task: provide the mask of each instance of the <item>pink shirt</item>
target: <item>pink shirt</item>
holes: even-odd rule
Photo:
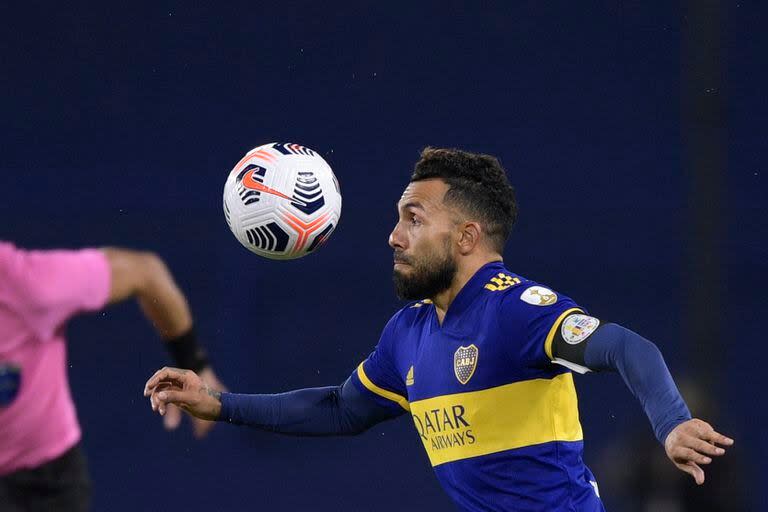
[[[0,241],[0,367],[19,369],[18,392],[10,402],[0,406],[0,476],[24,468],[36,467],[61,455],[79,441],[81,434],[68,383],[64,332],[67,321],[76,313],[100,309],[108,302],[111,275],[108,262],[103,252],[93,249],[79,250],[25,251]]]

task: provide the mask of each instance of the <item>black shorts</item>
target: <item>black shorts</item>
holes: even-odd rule
[[[85,457],[79,443],[61,456],[36,468],[22,470],[0,477],[0,512],[88,512],[91,495],[91,485]]]

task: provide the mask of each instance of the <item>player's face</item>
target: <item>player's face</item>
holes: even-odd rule
[[[449,288],[457,272],[456,257],[454,253],[454,240],[456,224],[456,217],[454,212],[443,204],[443,197],[449,188],[441,179],[432,179],[410,183],[406,188],[397,206],[399,219],[389,238],[389,244],[394,250],[394,281],[397,295],[402,299],[413,300],[430,298]]]

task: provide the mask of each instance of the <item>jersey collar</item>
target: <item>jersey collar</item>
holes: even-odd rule
[[[460,316],[474,301],[483,289],[484,285],[496,274],[506,270],[502,261],[488,263],[483,266],[469,279],[456,296],[447,311],[443,323],[443,328],[455,317]]]

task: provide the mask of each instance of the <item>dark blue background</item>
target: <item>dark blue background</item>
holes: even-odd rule
[[[627,325],[658,343],[677,377],[696,374],[685,354],[696,342],[685,338],[684,315],[688,280],[709,277],[687,275],[690,185],[681,142],[681,39],[684,9],[667,2],[618,6],[613,2],[496,3],[471,6],[461,2],[345,3],[213,4],[176,1],[140,6],[106,2],[87,6],[34,2],[0,9],[3,45],[1,66],[0,237],[28,247],[114,245],[152,249],[164,257],[190,299],[198,328],[226,385],[240,392],[268,392],[341,382],[373,347],[386,320],[399,306],[391,287],[391,251],[385,243],[395,220],[395,205],[422,146],[452,146],[499,155],[517,189],[522,214],[504,258],[510,268],[570,295],[595,314]],[[448,506],[407,417],[351,439],[290,439],[220,424],[204,442],[194,441],[189,430],[166,434],[140,393],[145,379],[168,359],[135,305],[122,305],[71,324],[70,374],[95,484],[94,510],[189,510],[438,510]],[[768,478],[763,461],[768,445],[757,424],[765,409],[758,363],[765,309],[766,242],[765,101],[763,18],[748,5],[730,4],[726,37],[730,162],[718,207],[724,216],[722,276],[710,285],[723,307],[696,321],[718,318],[725,328],[718,380],[719,429],[735,436],[747,490]],[[221,192],[228,171],[247,149],[271,141],[294,141],[319,150],[334,168],[345,196],[341,224],[322,251],[297,262],[273,262],[251,255],[229,234],[221,210]],[[601,458],[605,447],[633,430],[653,436],[638,404],[615,375],[578,378],[589,465]],[[602,490],[610,511],[625,507],[605,485]]]

